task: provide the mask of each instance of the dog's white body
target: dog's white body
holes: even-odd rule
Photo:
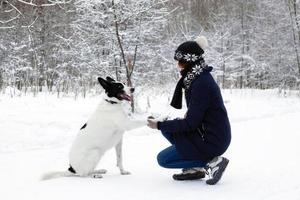
[[[42,180],[44,180],[66,176],[80,176],[84,177],[87,176],[97,178],[101,178],[102,174],[106,172],[106,170],[102,170],[94,171],[104,153],[111,148],[115,146],[117,155],[117,166],[119,167],[121,174],[128,174],[130,173],[124,170],[122,162],[122,137],[125,131],[136,128],[141,127],[146,125],[146,120],[142,121],[135,121],[130,119],[123,108],[124,102],[133,100],[128,94],[132,94],[134,92],[134,88],[123,87],[125,86],[109,77],[105,79],[99,77],[98,80],[100,84],[104,89],[105,93],[95,112],[91,116],[86,123],[80,130],[70,150],[69,159],[70,167],[68,171],[56,172],[51,172],[43,175]]]
[[[51,172],[43,175],[42,180],[44,180],[67,176],[75,176],[101,178],[102,174],[106,172],[106,170],[102,170],[94,171],[101,158],[106,151],[115,146],[117,157],[117,165],[119,168],[122,175],[128,174],[130,173],[124,170],[122,162],[122,137],[125,131],[136,128],[141,127],[146,125],[146,120],[142,121],[137,121],[131,120],[123,109],[123,105],[127,103],[124,99],[130,102],[131,98],[126,94],[132,93],[135,89],[124,87],[124,84],[119,83],[108,77],[107,80],[100,78],[98,80],[106,92],[103,97],[96,110],[91,116],[86,123],[80,130],[72,145],[69,155],[69,161],[70,167],[68,171],[56,172]]]
[[[109,149],[115,146],[117,155],[117,166],[120,168],[121,174],[127,174],[122,165],[122,137],[125,131],[136,128],[146,125],[146,121],[136,121],[130,120],[126,113],[125,113],[121,103],[113,104],[104,100],[98,105],[98,107],[88,120],[85,128],[81,129],[71,148],[69,156],[69,160],[70,164],[79,176],[85,176],[89,175],[93,172],[100,160],[104,153]],[[118,102],[118,100],[114,98],[113,102]]]

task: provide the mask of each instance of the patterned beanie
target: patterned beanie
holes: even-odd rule
[[[208,44],[207,40],[204,36],[200,36],[194,41],[187,41],[178,46],[178,47],[175,52],[174,59],[183,63],[191,64],[192,63],[196,63],[203,59],[202,56],[203,53],[204,55],[204,49],[207,48]]]

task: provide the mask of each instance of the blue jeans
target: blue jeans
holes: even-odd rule
[[[175,142],[172,133],[166,133],[162,132],[163,136],[172,144],[171,146],[163,150],[157,155],[157,159],[158,163],[161,167],[168,168],[188,168],[201,167],[205,167],[207,163],[206,161],[198,160],[187,160],[182,158],[177,151],[175,146]]]

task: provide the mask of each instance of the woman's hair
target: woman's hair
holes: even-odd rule
[[[195,63],[188,63],[181,60],[179,60],[178,63],[179,65],[183,66],[184,70],[185,69],[191,68],[194,64]]]
[[[204,36],[200,36],[194,41],[187,41],[183,43],[178,46],[175,52],[174,59],[180,62],[180,63],[191,64],[195,64],[201,62],[201,60],[203,60],[202,54],[204,54],[204,50],[208,45],[207,40]]]
[[[178,63],[180,65],[186,67],[187,63],[183,62],[179,60]]]

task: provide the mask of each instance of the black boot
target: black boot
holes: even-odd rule
[[[216,184],[221,178],[229,162],[230,161],[226,158],[222,157],[216,157],[211,161],[209,162],[206,168],[206,170],[210,172],[210,174],[209,172],[211,178],[206,181],[207,184],[212,185]]]
[[[182,173],[178,174],[174,174],[173,177],[174,180],[181,180],[179,181],[186,180],[195,180],[205,178],[205,169],[203,168],[188,168],[186,169],[182,169]]]

